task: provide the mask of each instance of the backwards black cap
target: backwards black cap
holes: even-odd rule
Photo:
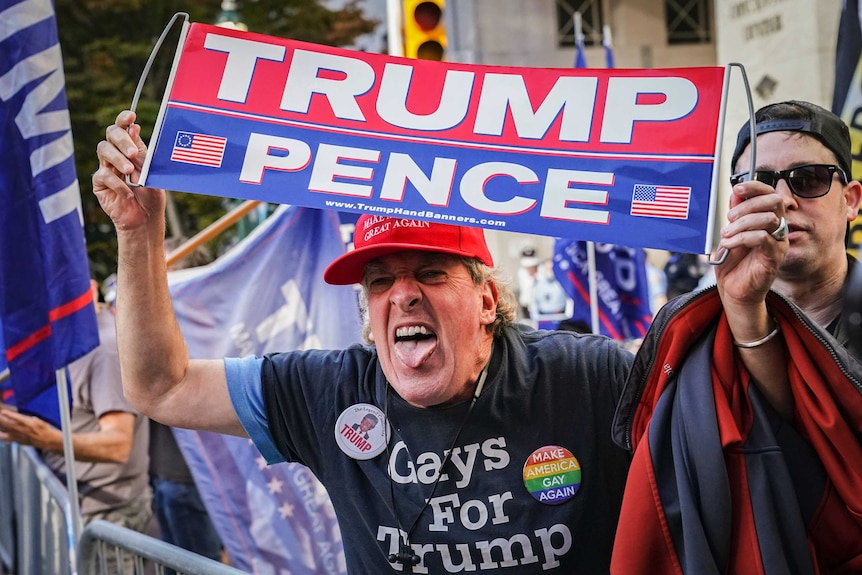
[[[848,178],[852,179],[851,144],[849,130],[845,123],[833,113],[812,103],[801,101],[787,101],[762,107],[755,114],[757,135],[770,132],[781,131],[801,132],[813,136],[834,153],[838,162]],[[742,152],[750,142],[750,125],[747,121],[739,130],[736,145],[731,162],[731,169],[735,171],[737,162]]]

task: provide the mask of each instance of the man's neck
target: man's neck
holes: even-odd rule
[[[827,277],[813,277],[785,279],[778,278],[773,285],[774,289],[787,297],[792,301],[811,319],[821,326],[826,327],[840,314],[842,307],[842,293],[847,271],[846,262],[839,271]]]

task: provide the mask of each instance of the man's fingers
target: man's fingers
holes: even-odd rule
[[[782,216],[772,211],[758,211],[753,213],[739,214],[733,219],[728,218],[728,223],[722,227],[721,232],[722,238],[730,238],[736,235],[749,232],[757,232],[770,233],[779,227]]]
[[[126,184],[124,175],[118,175],[116,171],[112,168],[103,166],[93,174],[92,180],[93,184],[93,191],[97,196],[101,193],[108,191],[127,198],[135,196],[133,190]]]
[[[127,174],[131,174],[135,169],[134,163],[126,156],[113,144],[104,140],[97,145],[97,155],[99,159],[101,167],[107,167],[117,171],[118,173]]]
[[[19,434],[21,430],[24,426],[24,422],[20,421],[20,416],[17,414],[10,413],[8,414],[3,414],[2,419],[0,419],[0,430],[10,436],[13,434]]]
[[[135,140],[129,132],[124,128],[115,124],[110,126],[106,130],[106,142],[113,145],[117,150],[122,152],[127,158],[133,158],[144,149],[143,144],[139,137]]]
[[[779,219],[784,213],[783,203],[780,196],[776,194],[761,195],[753,196],[744,201],[733,206],[727,213],[727,220],[731,223],[747,215],[761,213],[773,213],[778,214]],[[773,228],[777,225],[777,218]]]

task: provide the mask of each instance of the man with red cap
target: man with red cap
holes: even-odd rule
[[[508,288],[497,278],[482,229],[367,215],[357,221],[353,250],[335,260],[323,274],[331,284],[361,284],[368,345],[356,345],[344,350],[290,352],[242,359],[190,360],[175,320],[167,285],[162,246],[165,229],[163,190],[127,187],[125,173],[136,179],[146,151],[132,112],[123,112],[99,145],[100,168],[93,176],[94,191],[117,228],[119,255],[119,343],[127,397],[145,414],[168,425],[202,429],[250,437],[269,462],[294,461],[307,465],[327,488],[340,524],[348,572],[362,575],[395,572],[431,573],[504,571],[511,574],[594,574],[607,572],[629,456],[611,441],[611,420],[633,357],[610,339],[571,332],[536,332],[513,324],[517,304]],[[362,431],[362,420],[379,423]]]

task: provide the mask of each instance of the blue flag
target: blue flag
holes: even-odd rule
[[[326,265],[344,251],[337,212],[282,206],[231,251],[209,265],[170,273],[170,285],[177,317],[192,357],[203,358],[233,357],[310,348],[342,348],[360,340],[361,332],[357,294],[351,286],[330,286],[321,280]],[[304,465],[289,463],[266,466],[261,455],[248,440],[218,434],[175,429],[175,435],[233,565],[250,573],[333,574],[346,573],[339,528],[325,489]]]
[[[55,372],[99,345],[82,224],[81,201],[75,170],[70,119],[65,98],[63,69],[54,13],[50,0],[0,0],[0,321],[3,356],[0,366],[0,380],[5,372],[9,377],[1,384],[2,402],[60,425]]]
[[[585,58],[585,40],[583,34],[576,31],[576,53],[574,65],[574,68],[587,68],[587,64]]]
[[[610,244],[595,243],[595,253],[599,324],[598,332],[617,340],[641,338],[646,334],[652,319],[644,250]],[[573,321],[580,320],[591,326],[591,317],[587,241],[559,239],[555,241],[554,256],[554,272],[558,280],[574,303]]]
[[[614,58],[612,50],[612,46],[609,38],[606,35],[603,39],[603,44],[605,52],[606,64],[606,68],[615,68]]]

